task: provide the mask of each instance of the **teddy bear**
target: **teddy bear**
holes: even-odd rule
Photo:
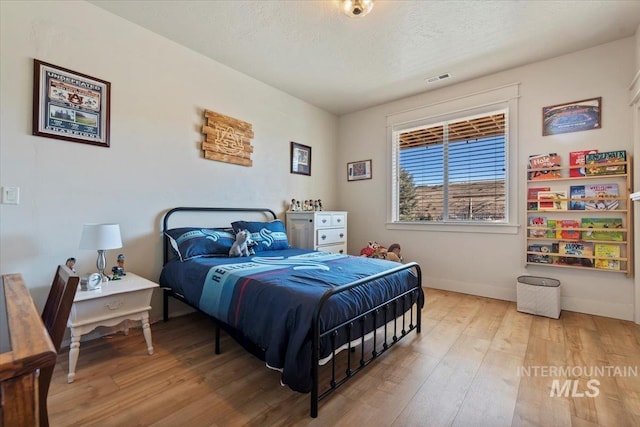
[[[251,235],[248,230],[241,230],[236,233],[236,239],[229,251],[229,256],[232,257],[250,256],[250,253],[248,245],[252,241],[250,237]]]
[[[387,250],[384,246],[380,245],[378,245],[375,249],[373,253],[370,257],[374,258],[385,259],[387,254]]]
[[[373,257],[375,252],[380,246],[377,242],[373,241],[369,241],[367,245],[367,247],[363,248],[360,252],[360,256],[367,257]]]
[[[400,245],[396,243],[392,244],[388,249],[383,246],[375,241],[369,241],[367,247],[363,248],[360,253],[360,256],[372,258],[386,259],[387,260],[402,263],[403,261],[402,257],[400,253]]]
[[[386,259],[390,261],[394,261],[396,262],[403,263],[403,259],[401,253],[401,248],[399,244],[397,243],[392,243],[394,244],[390,245],[387,251],[386,255]]]

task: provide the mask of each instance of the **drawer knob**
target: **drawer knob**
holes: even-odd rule
[[[322,235],[321,238],[322,240],[326,239],[326,235]]]
[[[323,224],[327,222],[327,220],[326,219],[322,219],[321,221]]]
[[[338,223],[342,222],[341,221],[341,219],[339,218],[335,221]]]
[[[343,254],[344,251],[342,249],[338,252],[341,254]]]
[[[344,234],[342,233],[341,232],[339,236],[341,237],[339,238],[342,238],[344,237]]]

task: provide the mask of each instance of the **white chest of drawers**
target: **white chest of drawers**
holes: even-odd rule
[[[290,245],[294,247],[308,249],[327,251],[335,253],[347,254],[347,212],[341,211],[322,211],[318,212],[286,212],[286,227]]]

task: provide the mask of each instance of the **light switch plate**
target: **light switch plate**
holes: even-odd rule
[[[2,187],[2,203],[5,204],[15,204],[15,205],[19,204],[20,188],[18,187]]]

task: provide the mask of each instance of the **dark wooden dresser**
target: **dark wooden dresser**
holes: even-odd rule
[[[38,369],[55,364],[57,356],[52,342],[26,286],[20,274],[2,275],[0,286],[0,427],[39,426],[38,407]]]

